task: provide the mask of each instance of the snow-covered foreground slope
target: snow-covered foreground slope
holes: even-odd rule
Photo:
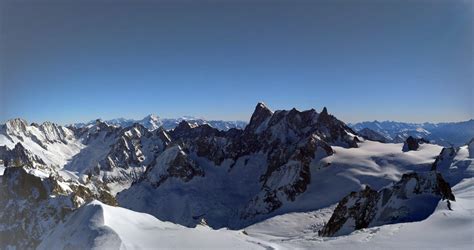
[[[447,209],[446,201],[440,201],[433,214],[423,221],[418,222],[387,225],[360,230],[346,236],[334,237],[320,237],[317,232],[329,218],[334,207],[307,213],[293,213],[277,216],[244,229],[250,236],[276,244],[281,248],[293,249],[297,248],[312,249],[438,249],[471,249],[474,244],[474,178],[467,178],[452,188],[457,201],[451,203],[452,210]]]
[[[280,215],[238,231],[224,229],[216,230],[200,225],[195,228],[188,228],[168,222],[163,222],[150,215],[136,212],[122,208],[109,206],[95,201],[81,208],[49,234],[38,249],[88,249],[92,248],[101,249],[204,249],[259,249],[263,248],[272,249],[379,249],[470,249],[474,242],[474,178],[465,179],[453,188],[456,199],[451,205],[453,210],[448,209],[445,201],[440,201],[434,213],[423,221],[410,223],[403,223],[370,228],[356,231],[349,235],[337,237],[320,237],[317,232],[331,216],[334,206],[310,212],[294,213]]]
[[[241,231],[233,231],[224,229],[214,230],[206,226],[199,225],[195,228],[189,228],[168,222],[163,222],[148,214],[136,212],[122,208],[109,206],[98,201],[94,201],[79,209],[63,223],[58,226],[51,234],[47,235],[45,240],[40,244],[39,249],[155,249],[263,249],[269,247],[273,244],[247,236]]]

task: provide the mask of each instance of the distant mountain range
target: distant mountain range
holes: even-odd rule
[[[153,248],[157,247],[238,249],[267,248],[309,249],[324,248],[325,237],[358,235],[386,230],[393,224],[420,221],[428,224],[430,240],[441,238],[446,249],[461,232],[462,242],[470,243],[469,224],[472,220],[472,184],[474,180],[474,140],[459,147],[444,147],[409,137],[405,143],[381,143],[376,141],[393,142],[409,135],[436,140],[442,143],[459,142],[472,135],[472,121],[440,124],[411,124],[391,122],[370,122],[349,126],[329,113],[325,106],[319,113],[314,109],[302,111],[295,109],[273,111],[262,103],[257,103],[249,122],[208,121],[194,118],[162,119],[152,114],[141,120],[118,119],[63,126],[51,122],[31,123],[19,118],[10,120],[0,126],[0,249],[47,249],[56,248],[89,249]],[[387,238],[396,243],[413,239],[407,223],[398,229],[409,236],[405,239],[393,238],[390,233],[378,235],[383,241]],[[295,236],[301,239],[301,245],[286,240]],[[284,240],[273,241],[275,235],[282,235]],[[293,229],[306,222],[299,232]],[[445,215],[436,218],[436,212]],[[433,232],[443,236],[431,236]],[[332,242],[342,238],[330,238]]]
[[[393,142],[400,143],[410,136],[418,138],[425,138],[431,142],[445,146],[460,146],[465,144],[474,138],[474,119],[460,122],[434,123],[410,123],[390,121],[371,121],[349,124],[347,124],[362,135],[367,135],[373,138],[369,138],[377,141],[384,140],[387,142]]]
[[[166,130],[174,129],[180,122],[185,121],[192,125],[200,125],[207,124],[214,128],[221,130],[226,131],[232,128],[244,129],[248,122],[242,121],[206,120],[207,119],[198,118],[190,116],[185,116],[178,118],[161,118],[154,114],[150,114],[142,119],[138,120],[122,118],[113,119],[103,121],[109,125],[122,127],[123,128],[131,126],[135,123],[137,123],[152,131],[162,127]],[[74,127],[79,128],[96,125],[96,119],[86,123],[80,123],[70,124]]]
[[[423,123],[412,123],[392,121],[367,121],[356,123],[349,123],[348,126],[354,129],[360,135],[368,139],[376,141],[398,143],[404,142],[409,136],[426,139],[433,143],[445,146],[459,146],[464,145],[474,137],[474,119],[466,121],[458,122],[432,123],[427,122]],[[185,121],[194,126],[206,124],[219,130],[226,131],[232,128],[240,129],[244,129],[248,122],[244,121],[207,120],[190,116],[185,116],[178,118],[162,118],[154,114],[151,114],[139,120],[120,118],[105,120],[99,120],[113,126],[125,128],[137,123],[152,131],[162,127],[166,130],[174,129],[180,122]],[[93,120],[86,123],[77,123],[69,125],[76,128],[91,127],[96,124],[97,120]]]

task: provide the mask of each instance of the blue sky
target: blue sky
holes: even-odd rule
[[[17,116],[36,122],[49,120],[61,123],[91,120],[100,117],[105,119],[119,117],[140,118],[152,112],[164,118],[191,115],[211,119],[248,120],[257,101],[263,101],[273,109],[303,109],[328,107],[329,112],[348,122],[367,120],[434,121],[449,121],[466,120],[474,117],[473,98],[473,1],[265,1],[92,1],[20,1],[0,0],[0,122]]]

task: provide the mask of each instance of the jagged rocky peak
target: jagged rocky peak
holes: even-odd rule
[[[321,111],[321,115],[326,116],[328,116],[328,112],[326,107],[323,107],[323,110]]]
[[[336,145],[350,147],[357,147],[356,140],[356,133],[343,122],[328,113],[326,108],[319,114],[313,109],[303,111],[299,111],[294,108],[290,110],[278,110],[274,112],[270,111],[263,103],[258,103],[249,123],[245,130],[245,134],[257,134],[264,137],[265,140],[270,141],[277,139],[283,142],[289,140],[298,140],[311,134],[315,133],[322,139],[329,143]]]
[[[440,153],[436,158],[432,166],[431,170],[439,170],[449,168],[454,159],[456,155],[458,150],[456,148],[452,147],[447,147],[449,148],[443,148]]]
[[[156,158],[156,163],[147,169],[142,178],[134,183],[130,188],[120,193],[118,197],[122,205],[143,211],[147,209],[141,205],[132,203],[137,191],[149,188],[150,182],[156,188],[150,193],[142,194],[148,199],[156,199],[153,194],[158,195],[171,185],[177,185],[185,189],[199,188],[199,181],[186,181],[198,176],[205,178],[212,178],[216,167],[229,173],[224,179],[239,175],[243,182],[253,183],[254,189],[243,199],[232,204],[223,204],[224,210],[231,209],[235,220],[249,222],[267,216],[278,209],[297,201],[298,197],[305,192],[312,181],[312,175],[321,159],[334,154],[333,145],[344,147],[356,147],[355,135],[350,128],[330,114],[326,114],[324,119],[319,119],[321,115],[313,109],[302,111],[296,109],[272,111],[262,103],[258,103],[251,119],[244,131],[235,129],[224,132],[213,128],[206,124],[195,126],[183,121],[173,130],[169,131],[174,143]],[[213,211],[206,211],[211,226],[231,226],[217,218],[223,216]],[[215,183],[217,192],[224,188],[230,192],[241,192],[238,187]],[[191,225],[195,222],[191,219],[194,215],[188,210],[179,221]],[[199,197],[180,197],[192,206],[200,206]],[[170,167],[174,161],[183,163],[182,168]],[[158,216],[162,207],[148,212]],[[170,177],[179,177],[182,181],[167,181]],[[178,154],[180,160],[174,160]],[[256,166],[253,170],[250,166]],[[179,149],[174,146],[179,145]]]
[[[46,142],[54,143],[55,142],[60,142],[67,143],[68,141],[73,139],[74,135],[73,131],[65,127],[49,122],[44,122],[40,126],[36,127],[41,131],[45,138]]]
[[[104,176],[103,181],[107,182],[129,182],[137,180],[145,170],[147,166],[153,162],[157,155],[164,151],[164,150],[171,141],[165,130],[161,129],[150,131],[142,125],[138,123],[134,123],[132,126],[122,129],[118,135],[116,140],[111,146],[111,148],[106,157],[100,164],[101,170],[114,172]],[[117,169],[119,173],[113,170]]]
[[[100,137],[101,139],[107,138],[113,135],[117,135],[121,130],[121,128],[116,126],[110,125],[102,120],[101,119],[97,119],[94,125],[93,125],[86,127],[76,128],[73,130],[76,137],[81,138],[83,139],[83,143],[87,145],[91,141]]]
[[[301,111],[294,108],[290,110],[277,110],[258,126],[256,133],[245,133],[237,148],[244,148],[244,155],[256,152],[262,152],[266,154],[268,164],[264,175],[261,176],[262,187],[261,192],[253,198],[241,214],[241,218],[249,219],[260,214],[268,214],[279,208],[287,201],[295,201],[297,196],[305,192],[311,181],[311,170],[310,166],[312,162],[317,162],[321,159],[334,153],[331,144],[346,147],[357,147],[356,138],[352,130],[343,123],[327,113],[327,109],[323,109],[323,117],[313,109]]]
[[[182,120],[177,126],[174,130],[184,130],[182,131],[193,129],[191,128],[197,127],[193,124],[191,124],[185,120]]]
[[[474,176],[474,170],[473,166],[474,160],[473,161],[474,156],[472,151],[474,146],[471,140],[470,144],[458,147],[451,146],[443,148],[439,154],[435,159],[432,165],[431,170],[435,170],[442,173],[447,180],[452,183],[457,183],[463,179],[469,176],[470,177]]]
[[[15,135],[19,133],[24,132],[27,130],[28,124],[26,120],[19,118],[13,118],[15,119],[8,120],[5,124],[6,128],[6,132],[9,134],[13,134]]]
[[[95,124],[95,126],[99,129],[105,129],[111,126],[112,125],[110,125],[105,121],[101,119],[96,119]]]
[[[174,145],[174,146],[167,148],[163,153],[158,156],[154,165],[147,169],[144,179],[148,182],[154,187],[158,187],[164,182],[170,178],[177,178],[183,181],[183,182],[187,182],[197,176],[204,176],[204,172],[188,155],[179,145]]]
[[[149,114],[149,115],[144,118],[146,118],[153,121],[157,121],[161,118],[157,115],[155,114]]]
[[[336,236],[348,234],[355,230],[388,224],[416,221],[422,220],[428,217],[434,210],[438,204],[439,200],[448,200],[447,205],[449,209],[449,200],[454,201],[455,199],[449,184],[443,178],[440,173],[433,171],[425,173],[408,173],[403,175],[400,181],[377,192],[367,185],[362,191],[350,193],[340,201],[330,219],[318,233],[322,236]]]
[[[8,167],[23,166],[34,167],[37,165],[46,165],[43,160],[26,149],[24,147],[21,143],[17,143],[13,149],[10,149],[5,146],[0,146],[0,158],[5,166]]]
[[[256,106],[254,111],[251,117],[250,121],[245,130],[253,132],[257,132],[258,127],[273,115],[273,113],[263,102],[259,102]]]
[[[334,118],[333,116],[329,114],[326,107],[323,107],[323,108],[320,114],[319,113],[318,122],[325,123],[330,123]]]
[[[199,125],[195,124],[191,124],[188,122],[183,120],[179,123],[177,127],[169,132],[172,138],[175,139],[190,139],[202,137],[220,136],[224,136],[224,132],[219,131],[219,130],[212,127],[208,124],[203,124]]]
[[[158,129],[153,132],[161,139],[161,140],[167,144],[169,144],[171,141],[172,140],[170,136],[166,130],[162,127],[159,127]]]
[[[38,144],[41,148],[47,149],[47,143],[62,143],[66,144],[70,141],[75,139],[73,131],[67,128],[51,122],[45,122],[40,125],[33,123],[30,125],[23,119],[16,118],[8,121],[6,123],[0,130],[0,132],[6,135],[12,142],[16,139],[23,142],[28,138]]]
[[[143,126],[152,131],[157,129],[163,125],[163,124],[159,116],[155,114],[151,114],[145,117],[140,121],[138,123],[142,124]]]

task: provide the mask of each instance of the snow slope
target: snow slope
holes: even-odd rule
[[[358,148],[346,148],[333,146],[335,153],[332,155],[324,158],[320,161],[313,162],[311,168],[311,181],[306,192],[296,199],[296,202],[290,203],[286,203],[279,212],[279,214],[290,212],[305,211],[310,211],[327,207],[338,202],[345,196],[351,192],[362,190],[366,184],[377,190],[391,183],[400,179],[403,174],[409,171],[429,171],[434,158],[440,153],[442,147],[430,144],[422,144],[419,150],[406,152],[402,151],[403,144],[382,143],[371,141],[365,141],[360,143]]]
[[[45,164],[49,166],[62,167],[75,155],[79,153],[85,146],[79,140],[75,138],[73,132],[67,128],[52,123],[46,122],[40,125],[28,125],[27,122],[21,119],[14,119],[9,121],[4,125],[0,125],[0,146],[5,146],[11,149],[18,143],[20,143],[29,151],[43,160]]]
[[[419,222],[394,224],[360,230],[346,236],[334,237],[319,237],[317,232],[331,216],[334,206],[310,212],[292,213],[280,215],[248,227],[243,230],[235,231],[225,229],[215,230],[200,225],[195,228],[188,228],[168,222],[161,221],[147,214],[135,212],[122,208],[105,205],[97,201],[92,202],[77,211],[43,240],[38,249],[105,249],[155,249],[159,248],[172,249],[258,249],[262,248],[285,249],[435,249],[470,249],[474,241],[474,178],[467,178],[453,188],[456,198],[456,202],[452,202],[452,211],[448,210],[445,201],[440,201],[434,213],[425,220]]]
[[[307,213],[293,213],[277,216],[244,229],[250,236],[277,244],[282,248],[293,249],[297,248],[310,249],[471,249],[474,244],[474,178],[467,178],[452,188],[457,200],[451,203],[452,211],[447,209],[446,201],[440,201],[433,214],[423,221],[418,222],[394,224],[360,230],[346,236],[334,237],[321,237],[316,233],[322,226],[324,221],[328,220],[331,215],[329,208]]]
[[[265,157],[260,154],[252,154],[238,160],[231,169],[230,162],[225,162],[219,166],[214,165],[208,160],[198,157],[199,165],[206,173],[205,177],[195,177],[184,186],[182,180],[172,178],[158,187],[145,183],[118,195],[119,204],[132,210],[149,213],[162,220],[169,221],[189,226],[193,225],[199,218],[204,217],[215,228],[225,227],[240,228],[248,225],[243,225],[240,215],[243,203],[252,199],[252,194],[259,191],[258,181],[265,168]],[[436,145],[422,144],[419,150],[406,152],[402,151],[403,144],[387,144],[370,141],[359,142],[359,148],[348,148],[333,146],[334,154],[324,158],[320,161],[316,160],[311,163],[311,180],[306,191],[298,196],[293,202],[283,198],[282,207],[270,214],[258,215],[251,223],[263,220],[278,215],[291,212],[305,212],[325,208],[338,202],[350,192],[362,190],[368,184],[377,190],[391,183],[400,179],[403,174],[409,171],[427,171],[431,169],[431,165],[443,147]],[[157,167],[156,176],[162,174]]]
[[[215,230],[199,224],[196,228],[189,228],[171,223],[161,221],[150,215],[136,212],[122,208],[109,206],[97,201],[93,201],[78,210],[43,240],[38,249],[157,249],[259,249],[263,249],[273,244],[257,239],[248,237],[241,231],[233,231],[225,229]]]

